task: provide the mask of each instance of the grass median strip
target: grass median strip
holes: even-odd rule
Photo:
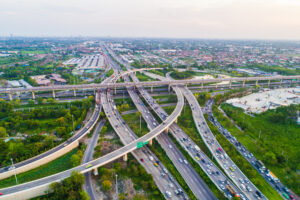
[[[49,163],[48,163],[37,168],[17,175],[18,181],[19,185],[20,184],[35,180],[48,176],[64,171],[73,167],[72,164],[71,160],[71,156],[77,153],[78,149],[75,149],[61,157],[58,158]],[[13,176],[8,178],[7,178],[0,181],[0,188],[3,188],[12,186],[16,185],[15,177]]]

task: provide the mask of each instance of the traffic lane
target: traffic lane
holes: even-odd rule
[[[204,188],[203,185],[207,186],[204,182],[191,166],[190,164],[183,166],[182,165],[178,163],[178,158],[181,157],[185,160],[186,160],[183,154],[179,151],[175,145],[168,137],[168,136],[163,133],[158,136],[157,135],[157,140],[166,152],[168,156],[177,169],[185,180],[197,198],[200,198],[215,199],[215,198],[210,191],[211,190],[207,187]],[[148,111],[148,109],[138,96],[137,93],[132,90],[128,90],[128,94],[129,93],[137,108],[142,114],[150,129],[154,129],[158,124],[158,123],[150,112],[146,112]],[[170,144],[172,148],[168,148],[170,147]]]
[[[211,110],[211,105],[212,107],[213,102],[211,99],[206,105],[208,111],[209,109],[209,116],[213,118],[215,120],[211,121],[218,129],[227,139],[230,143],[232,143],[235,147],[246,160],[254,167],[269,184],[281,195],[282,189],[283,189],[287,188],[279,181],[280,182],[273,182],[271,178],[268,176],[267,175],[267,171],[262,172],[256,165],[255,162],[259,160],[253,156],[253,153],[252,156],[248,156],[252,154],[251,153],[232,136],[229,131],[228,131],[215,119]]]
[[[205,120],[201,111],[201,109],[193,94],[189,94],[191,93],[190,91],[185,89],[185,88],[181,88],[186,90],[187,91],[183,93],[187,96],[187,99],[189,103],[194,109],[192,109],[193,117],[195,121],[198,131],[206,144],[220,165],[221,165],[225,172],[241,190],[243,190],[238,180],[238,178],[242,178],[243,180],[247,180],[247,182],[249,182],[247,186],[250,187],[251,191],[252,192],[248,191],[253,195],[251,195],[247,193],[246,194],[249,199],[254,199],[256,189],[257,190],[259,191],[241,171],[236,166],[232,160],[229,157],[227,161],[229,166],[235,166],[236,168],[234,171],[229,171],[229,167],[223,163],[221,161],[216,155],[215,149],[217,148],[221,148],[221,147],[217,141],[207,125]],[[207,139],[203,138],[203,134],[200,128],[207,130],[207,132],[210,136],[211,141],[209,142]],[[234,176],[231,174],[235,174]]]
[[[120,134],[119,137],[122,137],[124,141],[128,140],[127,141],[129,142],[135,139],[134,138],[132,135],[136,135],[133,132],[130,135],[129,131],[125,131],[125,133]],[[156,176],[155,180],[157,180],[157,182],[156,182],[160,188],[163,188],[162,191],[163,194],[166,195],[165,193],[167,190],[166,186],[160,184],[161,182],[160,173],[155,172],[157,173],[151,175]],[[123,126],[124,127],[119,130],[124,132],[125,128],[130,131],[129,127],[125,126],[125,124],[118,122],[118,119],[122,119],[119,117],[121,117],[120,114],[117,120],[115,120],[117,126],[119,127],[115,127],[117,132],[119,129],[119,128]],[[114,106],[112,105],[107,107],[108,111],[113,115],[110,115],[111,118],[114,114],[112,113],[114,112],[112,108]],[[151,163],[150,169],[151,169],[151,165],[153,169],[154,163]],[[139,157],[136,159],[140,162],[141,157]],[[109,102],[113,102],[112,98],[111,100],[110,98]],[[108,94],[108,97],[110,97],[110,94]],[[108,101],[107,104],[105,105],[109,105]],[[129,138],[133,137],[132,139],[131,139]],[[114,113],[117,114],[118,112]],[[125,138],[123,138],[124,135]],[[149,165],[148,168],[149,170]],[[138,136],[134,136],[136,137]],[[153,155],[152,156],[153,158]],[[176,197],[175,198],[176,200]]]

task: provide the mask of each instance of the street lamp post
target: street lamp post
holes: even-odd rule
[[[16,183],[17,184],[18,184],[17,175],[16,174],[16,170],[13,162],[13,158],[11,158],[12,166],[14,168],[14,172]]]

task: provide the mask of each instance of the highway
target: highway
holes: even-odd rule
[[[182,86],[182,91],[187,100],[191,107],[194,120],[196,126],[200,135],[208,148],[213,155],[217,162],[218,162],[225,172],[231,179],[241,190],[245,192],[246,197],[249,199],[258,199],[257,195],[261,199],[267,199],[246,176],[242,172],[229,157],[215,138],[213,134],[209,128],[203,115],[201,108],[192,92],[191,92],[186,88]],[[224,158],[227,157],[227,159]]]
[[[260,81],[273,81],[278,80],[280,81],[285,80],[296,81],[300,78],[299,74],[298,76],[280,76],[258,77],[238,77],[226,78],[204,79],[195,79],[175,80],[153,81],[144,82],[140,82],[134,83],[136,82],[118,83],[101,83],[97,84],[93,83],[91,84],[69,85],[55,85],[42,87],[22,88],[4,88],[0,89],[0,93],[6,93],[10,94],[18,92],[25,92],[48,91],[65,90],[92,89],[96,89],[100,88],[103,89],[112,88],[110,89],[117,88],[135,87],[140,86],[147,87],[158,86],[169,85],[167,86],[190,85],[199,85],[203,84],[214,83],[219,83],[225,81],[233,83],[234,82],[241,82],[245,82],[254,81],[252,82]],[[222,86],[218,85],[214,87]]]
[[[189,199],[181,187],[178,183],[170,173],[166,173],[166,168],[152,152],[147,147],[143,147],[143,149],[135,150],[132,154],[140,163],[146,170],[147,172],[152,174],[154,180],[160,190],[165,197],[165,198],[180,199]],[[123,144],[125,145],[138,138],[135,134],[125,122],[117,110],[115,105],[111,94],[112,92],[108,90],[107,95],[103,91],[101,94],[101,100],[103,107],[105,113],[113,128],[120,138]],[[112,62],[110,58],[107,58],[108,63],[112,65],[115,70],[120,70],[120,67],[116,65]],[[174,188],[177,191],[182,191],[176,195],[170,193]],[[117,77],[112,80],[117,81]],[[155,165],[156,162],[157,168]]]
[[[167,134],[163,133],[156,138],[158,142],[165,151],[167,155],[170,159],[185,181],[194,194],[198,199],[216,199],[213,194],[208,187],[197,173],[189,163],[183,163],[179,162],[179,158],[187,162],[185,156],[179,151],[175,145],[168,136]],[[155,128],[159,124],[142,101],[137,94],[132,88],[128,88],[128,92],[135,105],[139,111],[142,115],[147,124],[148,128],[151,130]],[[126,74],[124,77],[125,81],[130,81]]]
[[[194,160],[202,169],[208,176],[217,187],[220,191],[224,192],[226,197],[230,198],[231,194],[225,187],[227,185],[231,185],[229,186],[235,190],[240,195],[242,199],[246,199],[243,191],[242,191],[233,184],[230,179],[228,179],[218,167],[208,158],[204,152],[197,150],[197,146],[177,124],[173,123],[170,127],[170,131],[179,144],[185,149]],[[147,102],[162,120],[168,116],[168,115],[154,99],[146,92],[140,89],[141,94]],[[158,75],[147,72],[143,72],[147,75],[153,78],[161,79],[165,78]]]
[[[105,123],[105,119],[102,119],[96,126],[91,139],[89,140],[87,148],[86,148],[82,162],[82,164],[83,164],[92,160],[93,160],[94,149],[97,144],[99,136],[99,134],[102,128]],[[84,174],[85,178],[85,183],[83,187],[90,197],[91,200],[97,200],[95,193],[94,189],[93,191],[92,180],[92,172],[88,172]]]
[[[270,185],[284,198],[282,194],[283,192],[288,194],[289,195],[290,195],[290,191],[281,183],[279,179],[277,180],[272,179],[272,177],[268,176],[268,169],[263,170],[257,166],[258,159],[249,151],[226,129],[222,126],[214,116],[212,110],[212,104],[214,103],[213,99],[211,99],[206,102],[205,106],[205,110],[211,123],[218,129],[220,133],[222,133],[227,140],[235,147],[237,151],[239,151],[242,156],[247,160]]]
[[[209,188],[204,182],[198,174],[188,162],[184,155],[178,150],[176,146],[168,136],[167,134],[160,134],[156,139],[161,146],[165,151],[168,156],[185,181],[196,197],[198,199],[216,199],[216,198]],[[139,111],[142,115],[147,124],[147,126],[150,130],[155,128],[159,124],[152,114],[141,100],[137,93],[130,87],[127,88],[129,94],[135,105]],[[135,75],[130,70],[119,75],[124,77],[125,82],[129,82],[130,80],[127,74],[129,74],[133,81],[137,82],[139,81]],[[177,87],[174,87],[178,94],[180,94]],[[144,90],[140,87],[137,87],[139,91]],[[177,98],[184,98],[182,96]],[[166,117],[161,120],[164,121]],[[126,67],[128,66],[124,63]],[[110,53],[113,54],[113,52]]]

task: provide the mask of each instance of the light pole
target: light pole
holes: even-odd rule
[[[18,182],[16,174],[16,170],[13,162],[13,158],[11,158],[12,166],[14,170],[15,180],[16,180],[16,184],[18,184]]]
[[[116,181],[116,187],[115,185],[116,189],[116,200],[118,199],[118,184],[117,179],[118,175],[116,174],[115,173]]]

